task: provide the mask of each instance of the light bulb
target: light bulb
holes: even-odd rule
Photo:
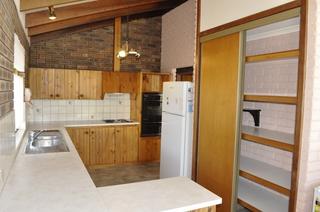
[[[52,6],[50,6],[48,7],[49,11],[49,19],[51,20],[55,20],[56,19],[55,10],[54,12],[54,7]]]
[[[120,50],[117,55],[117,58],[125,58],[127,56],[127,52],[124,50]]]

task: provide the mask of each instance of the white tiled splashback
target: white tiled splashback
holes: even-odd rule
[[[32,106],[29,106],[27,114],[28,122],[54,121],[93,120],[116,119],[130,119],[130,93],[116,93],[114,94],[106,94],[105,99],[103,100],[32,100]]]

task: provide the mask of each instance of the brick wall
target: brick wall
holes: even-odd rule
[[[0,151],[0,172],[1,176],[0,185],[0,193],[4,185],[17,152],[18,148],[14,135],[15,129],[15,115],[13,111],[13,81],[14,41],[14,33],[17,34],[26,51],[26,58],[28,54],[29,45],[19,18],[17,10],[13,0],[1,0],[0,3]],[[29,67],[27,63],[25,67]]]
[[[112,70],[113,64],[113,24],[111,23],[98,29],[93,29],[89,26],[85,27],[80,31],[70,32],[65,32],[55,37],[44,38],[47,35],[43,35],[44,39],[36,42],[31,42],[30,53],[30,67],[47,68],[72,69],[104,70]]]
[[[28,48],[29,50],[28,42],[26,37],[18,15],[14,1],[10,0],[1,0],[0,3],[0,118],[12,110],[13,106],[13,76],[14,46],[14,33],[17,34],[22,44],[26,50],[26,55],[28,55]]]
[[[130,56],[121,60],[121,70],[126,71],[137,71],[141,70],[156,71],[160,71],[161,47],[161,30],[162,24],[160,15],[156,17],[144,18],[140,18],[129,21],[129,48],[132,47],[136,49],[141,55],[140,59]],[[125,41],[126,31],[126,22],[124,18],[122,21],[122,41]]]
[[[39,35],[36,40],[31,42],[30,53],[30,67],[47,68],[102,70],[113,70],[113,36],[114,30],[113,24],[111,21],[110,24],[99,28],[88,26],[78,27],[80,30],[62,32],[57,36]],[[138,60],[133,57],[129,57],[121,61],[121,69],[130,71],[145,70],[160,71],[161,39],[161,17],[152,17],[150,18],[143,18],[132,20],[130,24],[130,45],[137,49],[141,54],[141,58]],[[122,24],[123,32],[125,32],[125,23]]]

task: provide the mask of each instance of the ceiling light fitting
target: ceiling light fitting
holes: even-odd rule
[[[117,54],[117,58],[119,59],[123,59],[130,55],[132,55],[138,58],[141,56],[136,50],[132,48],[129,51],[129,18],[127,15],[126,35],[126,40],[124,45],[123,45],[121,49]]]
[[[50,6],[48,7],[49,11],[49,19],[51,20],[55,20],[56,19],[56,15],[54,9],[54,7],[52,6]]]

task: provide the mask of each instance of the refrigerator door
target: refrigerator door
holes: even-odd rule
[[[187,108],[187,97],[188,83],[186,82],[165,82],[163,86],[163,98],[162,111],[183,116],[185,115]]]
[[[184,165],[185,143],[185,117],[171,114],[170,113],[162,112],[162,121],[161,147],[160,170],[160,178],[174,177],[179,176],[183,176],[184,172]]]

